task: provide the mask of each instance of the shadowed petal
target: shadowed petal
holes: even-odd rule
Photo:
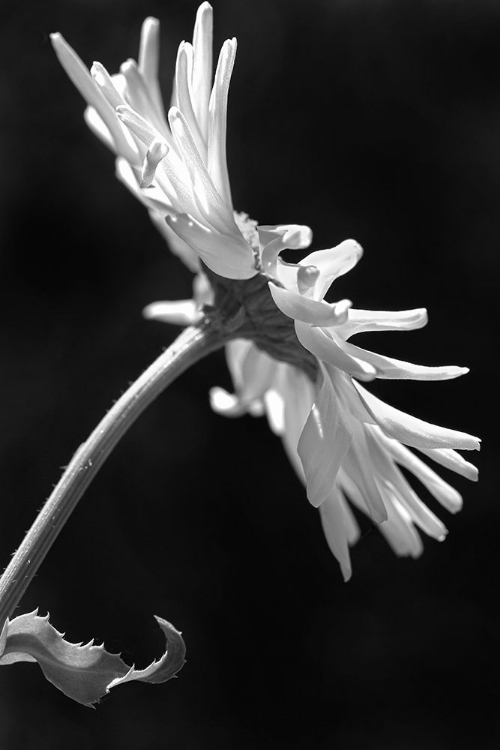
[[[322,503],[332,490],[339,469],[345,455],[351,443],[351,435],[337,402],[336,395],[328,376],[325,371],[322,378],[322,383],[299,440],[298,445],[298,453],[303,465],[306,480],[307,496],[312,505],[317,507]]]
[[[323,529],[326,539],[331,551],[340,565],[345,583],[351,578],[352,572],[348,542],[348,535],[346,527],[350,521],[346,519],[346,508],[345,504],[341,504],[341,500],[339,490],[332,490],[320,508],[320,512]]]

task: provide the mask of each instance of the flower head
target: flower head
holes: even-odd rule
[[[327,540],[347,580],[351,573],[349,547],[359,538],[359,528],[347,501],[365,513],[378,525],[397,554],[417,557],[423,549],[416,527],[438,540],[444,539],[447,532],[442,522],[425,506],[400,469],[409,470],[448,511],[455,512],[461,508],[461,496],[408,448],[415,448],[436,462],[472,480],[477,479],[477,469],[457,453],[456,449],[479,449],[479,440],[468,434],[430,424],[395,409],[368,392],[360,383],[380,378],[391,379],[441,380],[454,378],[466,373],[468,369],[454,366],[423,367],[373,353],[349,343],[350,338],[360,332],[418,329],[427,323],[427,315],[424,309],[395,312],[377,312],[353,309],[348,299],[329,305],[323,299],[333,281],[356,265],[362,253],[360,246],[351,239],[332,249],[312,253],[297,264],[285,264],[274,252],[282,232],[266,227],[262,234],[267,243],[261,253],[277,279],[268,283],[277,308],[294,321],[297,336],[304,348],[313,354],[318,364],[318,377],[314,382],[303,372],[272,360],[247,340],[228,344],[228,359],[236,389],[234,397],[219,389],[212,390],[212,404],[215,409],[230,416],[247,412],[254,415],[266,413],[273,430],[282,437],[292,464],[306,485],[308,498],[312,505],[319,507]]]
[[[478,439],[464,433],[429,424],[385,404],[360,385],[376,379],[450,380],[468,371],[458,366],[424,367],[377,354],[349,342],[355,334],[367,331],[411,330],[424,326],[428,320],[424,309],[395,312],[376,312],[354,309],[349,299],[330,304],[324,298],[333,281],[353,268],[363,254],[360,246],[351,239],[334,248],[313,252],[296,264],[285,263],[279,255],[285,248],[304,250],[311,243],[311,229],[297,225],[259,226],[247,216],[233,211],[226,160],[226,118],[228,89],[236,50],[235,39],[224,42],[211,86],[212,9],[206,2],[198,10],[192,44],[182,42],[177,57],[172,106],[165,117],[158,82],[158,21],[148,18],[143,26],[138,65],[130,60],[122,65],[119,75],[112,76],[97,62],[89,73],[60,35],[51,37],[60,61],[89,104],[86,115],[89,124],[117,155],[117,175],[145,205],[174,250],[196,274],[193,300],[153,303],[144,312],[150,318],[187,326],[207,317],[226,331],[228,362],[235,388],[234,395],[217,388],[210,393],[213,409],[229,416],[266,414],[272,429],[281,437],[292,464],[306,485],[308,500],[319,509],[327,540],[347,580],[351,573],[349,550],[360,534],[350,503],[371,517],[399,555],[419,556],[423,546],[416,528],[441,541],[447,529],[419,498],[401,470],[408,469],[451,513],[461,509],[461,496],[410,449],[416,449],[430,459],[472,480],[478,473],[455,449],[478,449]]]

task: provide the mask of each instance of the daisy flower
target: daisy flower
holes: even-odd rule
[[[51,36],[54,48],[67,73],[87,102],[86,121],[116,155],[116,175],[148,209],[150,216],[177,255],[195,274],[193,300],[152,303],[144,312],[148,318],[190,326],[207,320],[224,331],[228,364],[234,384],[234,395],[218,388],[211,391],[212,407],[226,416],[267,415],[271,429],[281,437],[291,463],[306,486],[308,501],[319,509],[326,538],[346,580],[351,576],[349,548],[359,537],[359,527],[350,505],[369,515],[398,555],[418,556],[422,551],[421,531],[438,540],[445,539],[446,527],[421,500],[401,470],[410,471],[449,512],[460,510],[462,497],[411,449],[474,481],[477,477],[476,468],[455,451],[479,449],[479,440],[465,433],[432,425],[385,404],[361,385],[377,378],[392,379],[441,380],[458,377],[468,371],[458,366],[426,367],[401,361],[360,348],[350,341],[355,334],[368,331],[413,330],[427,324],[425,309],[385,312],[353,309],[349,299],[330,304],[323,299],[335,279],[351,270],[363,253],[353,239],[334,248],[313,252],[296,264],[284,263],[279,254],[285,249],[305,250],[311,243],[311,229],[298,225],[259,226],[248,216],[233,209],[226,159],[226,122],[228,91],[236,50],[235,38],[223,44],[212,83],[212,8],[205,1],[198,10],[192,43],[182,42],[177,55],[171,108],[165,113],[158,83],[159,23],[150,17],[143,24],[138,62],[128,59],[113,76],[98,62],[89,71],[59,33]]]

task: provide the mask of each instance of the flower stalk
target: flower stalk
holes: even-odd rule
[[[139,416],[161,393],[169,385],[188,368],[211,352],[221,348],[226,340],[226,333],[206,319],[198,325],[186,328],[181,334],[145,371],[114,404],[88,438],[77,450],[51,494],[0,579],[0,629],[13,612],[51,547],[82,496],[111,452]]]

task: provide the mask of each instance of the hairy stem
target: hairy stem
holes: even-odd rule
[[[42,508],[33,524],[0,579],[0,631],[6,619],[10,617],[44,558],[85,491],[111,452],[134,422],[146,408],[168,385],[193,364],[225,343],[224,334],[208,323],[195,327],[187,328],[147,369],[116,402],[87,439],[77,450],[52,493]]]

